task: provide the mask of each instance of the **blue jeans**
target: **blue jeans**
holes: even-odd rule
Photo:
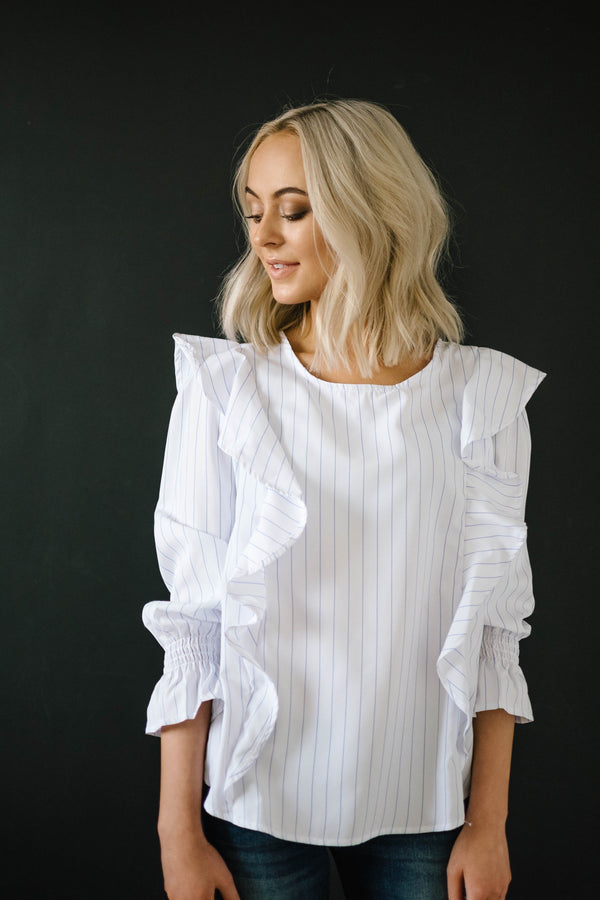
[[[207,839],[219,852],[228,866],[242,900],[329,900],[330,852],[338,872],[347,900],[443,900],[447,900],[446,869],[451,850],[461,828],[449,831],[380,836],[363,843],[346,847],[326,847],[282,840],[263,833],[243,828],[213,817],[203,812],[203,821]]]

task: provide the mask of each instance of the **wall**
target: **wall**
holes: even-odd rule
[[[592,480],[595,474],[596,277],[592,239],[598,208],[594,177],[597,125],[591,109],[593,75],[591,31],[577,8],[555,14],[547,6],[495,7],[484,19],[459,11],[403,11],[290,8],[138,11],[106,4],[73,12],[5,11],[0,48],[3,87],[0,214],[2,443],[3,651],[6,690],[3,749],[5,846],[9,853],[3,886],[21,897],[56,889],[62,898],[163,897],[155,825],[160,742],[144,735],[145,705],[163,664],[161,650],[141,625],[142,605],[165,596],[154,553],[152,525],[168,417],[174,394],[171,333],[217,334],[211,301],[238,248],[229,195],[232,155],[252,127],[282,108],[324,95],[368,97],[390,106],[438,174],[455,210],[455,239],[446,286],[465,313],[470,343],[498,347],[550,374],[529,405],[534,458],[527,514],[537,600],[532,636],[521,649],[536,714],[535,724],[519,728],[515,745],[509,828],[514,879],[512,899],[577,896],[592,872],[590,798],[598,787],[591,724],[595,707],[592,672],[598,623],[592,568],[596,542]]]

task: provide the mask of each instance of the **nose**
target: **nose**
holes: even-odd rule
[[[255,223],[251,233],[251,242],[255,247],[278,246],[283,242],[281,231],[281,218],[276,212],[270,213],[265,212],[262,216],[259,222]]]

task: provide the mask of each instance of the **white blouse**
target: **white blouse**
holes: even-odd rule
[[[158,560],[171,600],[147,603],[143,621],[166,651],[164,673],[153,692],[148,709],[147,732],[194,717],[202,701],[214,700],[206,755],[207,809],[212,815],[289,840],[328,845],[351,845],[378,835],[451,829],[463,823],[472,752],[472,717],[482,709],[504,708],[521,723],[533,718],[526,685],[518,660],[518,641],[529,634],[533,602],[524,517],[530,450],[525,404],[545,375],[500,351],[438,342],[429,365],[399,385],[341,384],[318,380],[300,363],[282,331],[280,344],[263,356],[249,344],[174,334],[177,395],[170,420],[155,526]]]

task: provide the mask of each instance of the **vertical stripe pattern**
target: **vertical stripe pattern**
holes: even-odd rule
[[[175,497],[182,488],[213,511],[184,552],[162,523],[157,535],[159,554],[187,558],[185,584],[165,579],[172,589],[170,602],[152,605],[144,619],[169,652],[169,641],[159,634],[170,609],[181,616],[169,615],[173,660],[195,654],[201,682],[215,626],[221,630],[219,675],[215,696],[223,698],[223,713],[213,721],[207,756],[211,787],[206,807],[216,816],[290,840],[333,845],[355,844],[377,835],[449,829],[461,824],[471,745],[470,719],[477,710],[502,706],[524,722],[532,717],[525,682],[518,664],[518,641],[530,632],[525,619],[533,607],[523,519],[530,445],[524,406],[543,375],[496,351],[438,343],[429,366],[397,386],[334,384],[318,380],[301,365],[283,334],[281,344],[263,357],[248,346],[190,338],[198,364],[190,383],[200,384],[210,408],[195,411],[195,423],[219,420],[217,432],[202,431],[218,458],[230,463],[211,473],[211,485],[171,481],[184,444],[189,459],[205,460],[187,424],[171,423],[163,478]],[[188,606],[195,624],[207,590],[214,610],[220,587],[221,607],[190,634]],[[188,572],[192,560],[205,579],[194,600]],[[180,513],[183,527],[193,528],[199,514]],[[204,561],[211,547],[217,569]],[[177,670],[184,683],[191,673]]]

